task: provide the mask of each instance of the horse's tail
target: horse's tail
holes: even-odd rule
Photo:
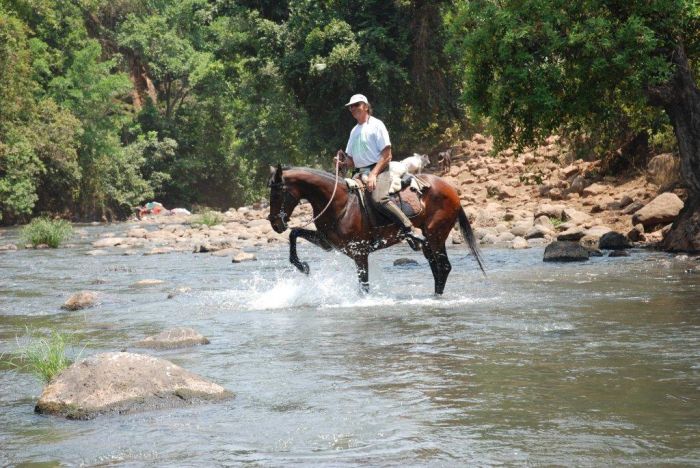
[[[480,251],[472,229],[467,216],[463,208],[460,207],[458,215],[458,220],[460,229],[462,236],[467,243],[479,266],[484,276],[486,276]]]

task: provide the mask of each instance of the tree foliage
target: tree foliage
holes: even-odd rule
[[[501,144],[516,142],[522,145],[532,144],[557,131],[586,137],[594,142],[600,152],[616,148],[633,134],[643,131],[652,133],[662,131],[668,120],[661,109],[650,106],[648,90],[669,79],[673,72],[672,53],[681,42],[698,57],[698,7],[694,0],[628,1],[623,2],[595,0],[579,2],[533,0],[509,1],[474,0],[458,2],[448,20],[451,30],[450,53],[456,59],[465,83],[464,98],[476,115],[488,118],[493,132]]]
[[[371,99],[375,114],[387,123],[397,156],[441,145],[468,127],[468,115],[484,119],[500,143],[531,144],[554,132],[564,132],[603,153],[642,133],[652,144],[669,141],[670,127],[678,129],[666,108],[650,106],[677,70],[672,55],[683,45],[691,67],[698,67],[699,30],[697,0],[626,1],[462,0],[456,2],[412,0],[283,0],[0,0],[0,215],[4,224],[39,214],[58,214],[84,219],[126,216],[133,206],[156,198],[167,205],[229,207],[256,201],[264,192],[268,165],[278,163],[331,167],[331,154],[344,145],[354,121],[343,106],[349,96],[360,91]]]

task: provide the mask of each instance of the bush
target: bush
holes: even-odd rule
[[[196,217],[192,224],[201,225],[205,225],[209,227],[217,225],[223,223],[224,219],[223,215],[215,211],[206,211]]]
[[[72,228],[69,222],[62,220],[53,220],[46,218],[35,218],[26,226],[22,230],[21,236],[23,240],[30,243],[34,246],[41,244],[46,244],[52,248],[56,248],[66,239],[72,235]]]
[[[68,358],[66,349],[70,341],[67,336],[56,331],[52,331],[48,337],[38,337],[27,328],[27,344],[22,348],[20,357],[21,363],[15,366],[28,371],[46,383],[50,382],[52,379],[71,364],[71,360]]]

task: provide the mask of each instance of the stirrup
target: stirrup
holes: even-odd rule
[[[401,236],[408,244],[414,251],[421,251],[422,247],[425,242],[425,238],[420,234],[414,234],[410,228],[404,228],[401,232]]]

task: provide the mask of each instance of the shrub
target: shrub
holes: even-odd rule
[[[69,340],[67,336],[54,330],[47,336],[38,336],[27,328],[27,344],[22,347],[20,357],[20,364],[16,364],[16,367],[26,370],[34,375],[47,384],[58,374],[72,363],[67,354],[67,347],[69,344]]]
[[[41,244],[46,244],[52,248],[56,248],[66,239],[72,235],[72,228],[69,222],[62,220],[53,220],[46,218],[35,218],[26,226],[22,230],[21,236],[23,240],[30,243],[34,246]]]
[[[192,224],[205,225],[209,227],[220,224],[222,223],[224,219],[223,215],[215,211],[206,211],[196,217]]]

